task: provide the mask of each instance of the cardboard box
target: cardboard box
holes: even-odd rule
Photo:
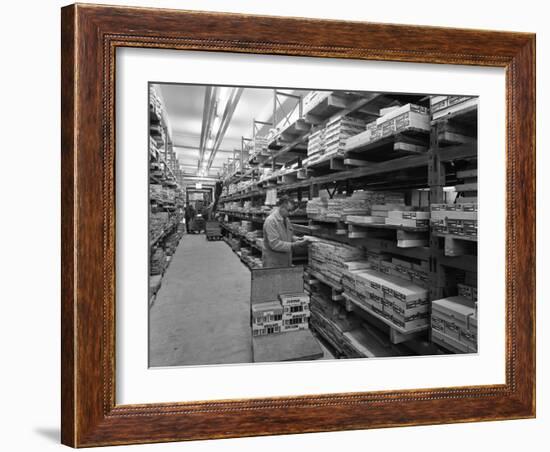
[[[252,325],[261,325],[280,321],[282,320],[283,308],[279,301],[268,301],[270,302],[257,303],[251,306],[252,320]]]
[[[310,300],[308,295],[302,292],[296,292],[298,293],[279,294],[279,299],[283,307],[287,306],[296,305],[309,304]]]

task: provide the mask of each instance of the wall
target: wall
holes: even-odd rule
[[[31,0],[24,2],[10,2],[3,5],[2,48],[2,106],[1,110],[3,173],[1,181],[4,207],[2,226],[4,249],[2,264],[2,365],[3,450],[51,450],[62,449],[58,443],[59,405],[59,251],[60,247],[59,234],[59,8],[64,2]],[[341,0],[328,2],[281,0],[277,2],[245,1],[168,1],[113,0],[120,4],[345,19],[538,32],[538,130],[539,168],[549,168],[548,135],[541,125],[549,123],[548,109],[539,108],[550,104],[549,81],[550,32],[545,21],[544,2],[525,0],[520,4],[510,1],[410,2],[403,0],[368,2]],[[176,450],[201,451],[226,450],[253,451],[260,449],[268,451],[314,448],[318,450],[346,450],[363,447],[426,452],[433,450],[460,451],[478,444],[486,444],[499,451],[542,450],[542,431],[550,429],[550,415],[548,411],[548,359],[540,352],[548,342],[548,333],[542,329],[541,318],[549,318],[550,310],[543,305],[544,286],[548,283],[542,280],[539,285],[538,330],[538,418],[533,420],[317,434],[159,445],[138,446],[128,450]],[[548,228],[548,214],[540,209],[545,195],[549,196],[549,178],[539,177],[539,232]],[[539,234],[538,275],[548,274],[548,264],[544,262],[543,250],[548,250],[548,234]]]

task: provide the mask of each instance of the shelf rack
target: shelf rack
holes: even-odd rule
[[[444,186],[457,185],[459,169],[467,170],[477,165],[477,106],[432,121],[430,133],[410,129],[406,132],[390,136],[373,143],[361,143],[348,147],[342,155],[333,156],[310,165],[303,165],[302,158],[298,157],[292,168],[282,167],[284,174],[274,174],[262,180],[251,177],[251,184],[244,189],[222,197],[220,203],[249,200],[255,203],[261,202],[268,189],[276,188],[278,193],[296,194],[298,199],[313,199],[322,188],[350,194],[357,188],[380,190],[401,190],[420,188],[429,190],[431,203],[444,203]],[[474,238],[433,232],[428,228],[415,228],[381,224],[353,225],[365,231],[365,237],[351,238],[346,234],[336,233],[337,225],[328,223],[317,228],[315,221],[295,226],[295,231],[302,234],[314,235],[327,239],[378,250],[397,256],[402,256],[429,262],[430,300],[450,296],[449,272],[477,272],[477,256],[473,254],[452,257],[446,256],[441,242],[445,237],[476,243]],[[283,140],[273,141],[271,157],[265,158],[266,165],[275,161],[283,154],[292,150],[294,144],[306,142],[310,133],[337,116],[360,111],[372,118],[379,107],[394,100],[389,95],[372,94],[355,98],[341,96],[337,93],[329,93],[303,115],[301,120],[310,124],[310,128],[294,125],[286,135],[287,143],[281,144]],[[428,237],[428,246],[409,248],[396,247],[396,241],[386,235],[399,230],[414,232],[424,232]],[[426,102],[426,98],[402,96],[399,100],[413,102]],[[261,222],[261,218],[247,217],[245,213],[240,218]],[[392,331],[402,336],[405,332],[395,327]],[[341,222],[348,225],[352,222]]]

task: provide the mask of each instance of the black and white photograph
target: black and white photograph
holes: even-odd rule
[[[477,247],[478,213],[478,97],[455,94],[292,89],[288,87],[225,86],[151,82],[148,87],[149,231],[148,358],[150,367],[188,366],[472,354],[478,351]]]

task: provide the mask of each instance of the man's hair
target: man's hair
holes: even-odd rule
[[[277,206],[280,206],[286,204],[294,204],[294,200],[290,197],[288,195],[284,195],[280,197],[279,197],[277,201]]]

